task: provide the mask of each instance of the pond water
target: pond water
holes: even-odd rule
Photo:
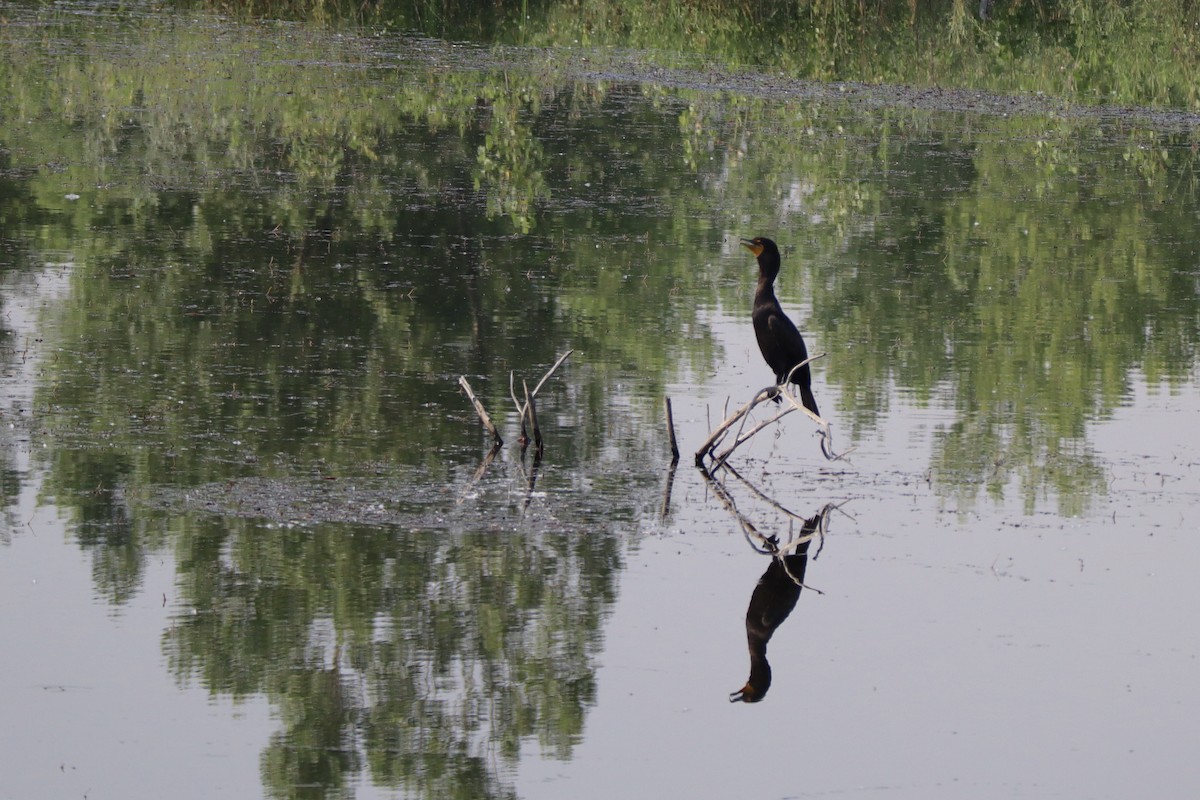
[[[1,798],[82,797],[1073,797],[1182,796],[1200,789],[1188,752],[1200,735],[1193,514],[1200,497],[1200,280],[1195,120],[1165,111],[1057,108],[1043,100],[807,84],[662,53],[476,46],[399,35],[64,5],[10,11],[0,32],[0,338],[4,526],[0,538]],[[816,424],[795,413],[756,435],[708,479],[693,457],[716,423],[772,381],[748,320],[757,266],[739,236],[770,235],[784,250],[778,295],[815,354],[814,389],[840,461],[823,456]],[[533,385],[569,350],[536,397],[544,453],[522,452],[511,386]],[[748,649],[747,607],[775,597],[767,686]],[[506,439],[496,457],[458,378],[467,379]],[[670,397],[683,460],[672,470],[663,404]],[[787,580],[762,544],[794,542]],[[820,536],[800,545],[804,523],[824,514]],[[749,681],[760,702],[729,702]]]

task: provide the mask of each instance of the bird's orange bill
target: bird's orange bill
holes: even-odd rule
[[[742,238],[740,240],[740,244],[750,250],[756,257],[763,252],[763,245],[753,240]]]

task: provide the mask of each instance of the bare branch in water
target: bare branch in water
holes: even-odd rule
[[[761,403],[771,399],[779,394],[778,387],[772,386],[763,389],[749,402],[728,417],[712,432],[708,438],[695,453],[695,462],[698,467],[702,467],[704,456],[711,456],[714,449],[725,432],[740,421],[755,407]]]
[[[537,417],[535,396],[530,393],[527,384],[523,381],[523,386],[525,393],[525,405],[530,422],[533,429],[534,442],[539,457],[543,448],[543,441]]]
[[[465,376],[460,376],[459,383],[465,391],[476,411],[484,426],[492,436],[496,445],[502,445],[503,441],[491,419],[480,400],[476,397],[470,385]]]
[[[796,371],[818,358],[824,357],[825,353],[819,353],[797,364],[788,374],[780,385],[768,387],[759,391],[752,400],[722,422],[695,453],[696,466],[702,466],[706,456],[713,460],[712,467],[714,471],[724,466],[733,452],[763,429],[773,424],[794,410],[799,410],[815,422],[819,427],[821,451],[827,460],[840,460],[854,450],[852,449],[839,455],[832,450],[832,433],[829,423],[803,406],[786,388]],[[755,407],[769,399],[786,398],[788,406],[770,419],[756,425],[743,433],[746,417]],[[714,453],[728,431],[739,422],[743,424],[736,435],[733,443],[719,453]]]
[[[535,398],[543,385],[546,381],[558,368],[573,352],[573,350],[568,350],[561,356],[558,359],[555,363],[543,376],[534,389],[530,396]]]
[[[671,465],[677,464],[680,458],[680,454],[676,438],[671,399],[665,396],[665,406],[666,424],[669,436],[670,448],[672,456]]]
[[[526,406],[519,401],[516,396],[514,387],[515,373],[510,370],[510,383],[509,381],[510,394],[519,418],[521,426],[521,431],[519,436],[519,440],[523,448],[528,442],[528,438],[526,424]]]

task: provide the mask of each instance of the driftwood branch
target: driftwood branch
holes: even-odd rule
[[[800,403],[790,394],[786,392],[781,393],[792,408],[805,414],[819,426],[820,444],[823,455],[830,461],[842,460],[857,448],[854,447],[840,454],[834,452],[832,446],[832,432],[830,424],[823,418],[811,412]]]
[[[795,407],[787,407],[778,412],[775,416],[770,419],[760,423],[744,434],[739,429],[739,433],[732,444],[715,457],[714,469],[724,466],[728,458],[736,448],[747,441],[764,428],[776,422],[783,417],[795,410]]]
[[[695,453],[695,462],[697,467],[703,467],[703,460],[705,456],[711,456],[713,451],[726,432],[745,417],[756,406],[773,398],[779,394],[778,386],[771,386],[761,390],[747,403],[728,417],[712,432],[708,438]]]
[[[804,360],[791,369],[781,384],[761,389],[753,399],[724,420],[695,453],[696,466],[703,466],[705,456],[711,459],[713,471],[725,466],[728,459],[736,449],[760,432],[793,411],[801,411],[819,426],[821,452],[829,460],[841,460],[855,448],[840,454],[835,453],[832,447],[832,434],[830,425],[825,419],[807,409],[786,389],[797,370],[824,356],[824,352]],[[756,407],[767,400],[785,398],[788,406],[771,418],[754,426],[748,431],[744,430],[746,417]],[[735,435],[733,443],[719,453],[715,452],[730,429],[740,422],[742,426]]]
[[[475,395],[470,385],[465,376],[460,376],[459,383],[463,388],[476,411],[484,426],[492,436],[494,443],[498,446],[503,444],[503,440],[480,400]]]

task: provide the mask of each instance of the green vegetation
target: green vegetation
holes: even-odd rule
[[[632,3],[613,0],[490,0],[484,3],[442,0],[348,2],[344,0],[188,0],[186,4],[249,16],[355,22],[423,32],[442,37],[554,47],[622,47],[643,50],[671,60],[694,54],[732,66],[762,67],[810,79],[959,87],[1009,92],[1040,92],[1087,104],[1105,103],[1200,108],[1200,8],[1189,0],[994,0],[986,20],[979,19],[977,0],[874,0],[769,0],[752,3],[694,0]]]

